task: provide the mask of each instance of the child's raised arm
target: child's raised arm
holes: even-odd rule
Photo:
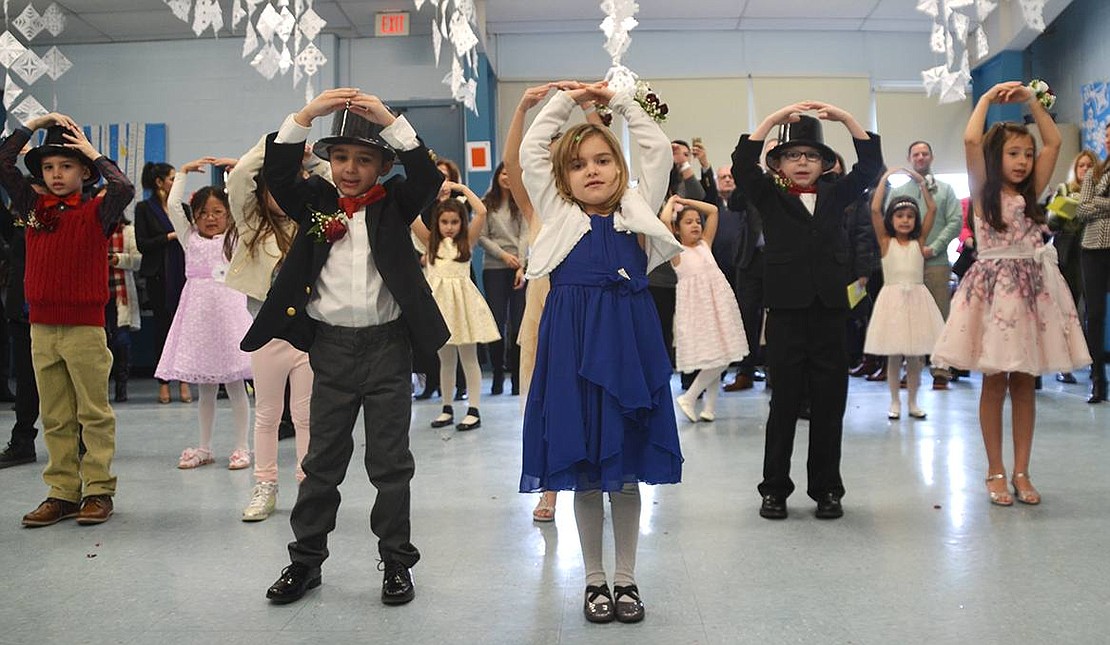
[[[926,183],[925,178],[911,168],[905,168],[904,170],[918,186],[925,202],[925,213],[922,220],[920,235],[918,239],[923,248],[934,224],[937,210],[937,204],[932,194],[928,189]]]
[[[688,208],[690,208],[705,216],[705,223],[703,227],[702,237],[706,244],[711,246],[716,234],[718,227],[718,208],[714,205],[707,202],[678,197],[677,202]]]
[[[871,211],[871,221],[876,237],[880,244],[880,249],[885,251],[885,247],[889,238],[884,221],[884,204],[888,188],[887,178],[897,170],[892,169],[886,171],[879,179],[872,195],[870,213]]]
[[[180,243],[184,247],[193,231],[193,226],[189,221],[185,213],[183,205],[185,192],[186,177],[187,173],[196,172],[202,172],[203,167],[215,162],[215,157],[204,157],[182,165],[180,169],[181,176],[173,182],[167,201],[167,214]]]
[[[973,110],[965,129],[964,138],[965,155],[968,172],[969,186],[973,200],[977,200],[981,197],[979,193],[986,179],[985,159],[982,145],[983,141],[987,112],[991,104],[996,102],[1003,103],[1009,102],[1008,97],[1011,92],[1021,87],[1021,83],[1017,81],[1012,81],[997,84],[982,95]]]
[[[675,205],[678,198],[678,194],[672,194],[667,200],[660,211],[659,219],[673,235],[675,231],[674,223],[675,211]]]
[[[444,182],[449,185],[451,190],[462,192],[472,210],[473,216],[468,225],[468,238],[467,242],[472,250],[477,243],[478,243],[485,225],[487,209],[484,203],[469,187],[464,184],[451,182]]]

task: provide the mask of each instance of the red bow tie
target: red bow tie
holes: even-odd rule
[[[76,192],[63,198],[50,194],[42,196],[43,207],[47,209],[55,208],[61,205],[73,208],[79,206],[81,202],[81,194]]]
[[[792,184],[788,188],[788,192],[793,195],[808,194],[815,194],[817,191],[816,185],[812,185],[804,187]]]
[[[366,206],[375,202],[383,198],[387,193],[380,184],[376,184],[367,192],[362,195],[355,197],[340,197],[338,201],[339,207],[347,214],[348,218],[352,218],[355,212]]]

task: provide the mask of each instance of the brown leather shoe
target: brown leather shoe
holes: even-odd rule
[[[48,498],[33,511],[25,515],[22,519],[22,526],[32,528],[52,525],[62,520],[72,518],[78,515],[79,507],[77,503],[55,498]]]
[[[111,495],[93,495],[84,498],[81,503],[79,511],[76,522],[83,525],[99,524],[107,521],[113,512],[113,501]]]
[[[753,388],[753,380],[750,376],[742,375],[737,375],[733,382],[725,385],[723,388],[725,392],[733,392],[745,390]]]
[[[942,377],[933,377],[932,390],[949,390],[949,380]]]

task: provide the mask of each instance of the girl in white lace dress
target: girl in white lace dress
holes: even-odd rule
[[[451,333],[449,340],[439,351],[440,369],[440,388],[444,410],[431,423],[433,429],[453,424],[454,418],[450,397],[454,391],[457,360],[461,358],[470,404],[466,415],[456,427],[460,432],[480,428],[481,372],[477,357],[477,344],[501,339],[492,312],[471,278],[471,252],[478,240],[485,223],[486,208],[481,199],[463,184],[445,180],[441,191],[463,192],[474,215],[470,222],[464,205],[453,199],[441,200],[434,205],[431,212],[432,228],[428,228],[420,217],[415,220],[411,228],[427,249],[426,272],[429,286]]]

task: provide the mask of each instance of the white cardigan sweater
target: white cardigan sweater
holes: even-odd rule
[[[526,275],[531,280],[548,274],[561,263],[590,228],[589,216],[575,203],[567,200],[557,190],[551,161],[550,144],[552,138],[567,121],[576,104],[565,92],[558,92],[542,109],[524,137],[520,152],[524,184],[542,224],[538,237],[530,249]],[[633,141],[640,150],[641,172],[637,186],[626,190],[617,211],[613,213],[615,231],[644,234],[648,272],[681,252],[682,247],[656,215],[664,202],[673,159],[669,140],[660,128],[627,93],[619,93],[610,101],[610,107],[627,120]]]

